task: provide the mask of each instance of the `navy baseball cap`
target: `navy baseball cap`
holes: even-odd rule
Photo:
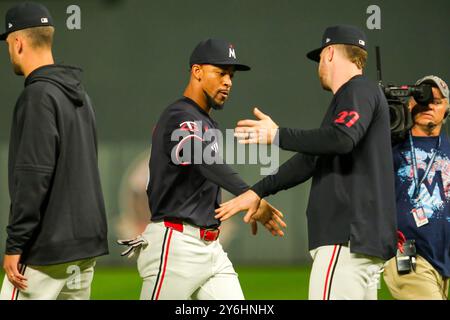
[[[312,60],[318,62],[320,61],[320,54],[324,48],[330,45],[335,44],[341,44],[354,45],[359,47],[367,51],[367,38],[364,32],[358,28],[354,26],[348,25],[338,25],[336,26],[328,27],[325,31],[322,38],[322,46],[319,48],[314,50],[307,53],[307,57]]]
[[[234,45],[227,41],[220,39],[209,39],[201,41],[196,47],[191,54],[189,62],[191,67],[195,64],[227,65],[231,65],[235,66],[235,70],[240,71],[247,71],[251,69],[249,66],[239,63],[236,56],[236,51]]]
[[[0,40],[5,40],[10,33],[20,30],[33,27],[46,26],[53,26],[53,20],[47,8],[39,3],[28,2],[24,2],[10,8],[7,12],[5,18],[5,32],[0,35]]]

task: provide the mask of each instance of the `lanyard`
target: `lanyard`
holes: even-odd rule
[[[437,152],[440,148],[441,142],[441,138],[439,135],[438,145],[436,149],[435,148],[433,152],[429,162],[425,170],[424,176],[422,178],[420,182],[418,178],[417,166],[417,162],[415,150],[413,143],[413,139],[410,131],[409,137],[411,150],[411,154],[413,170],[414,179],[415,187],[414,191],[413,196],[414,199],[418,199],[420,190],[420,185],[424,182],[428,175],[430,171],[436,156]]]

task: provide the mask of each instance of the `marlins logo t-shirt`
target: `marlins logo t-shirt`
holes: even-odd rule
[[[420,186],[419,197],[429,223],[418,228],[411,212],[414,206],[413,194],[415,185],[413,173],[410,144],[408,139],[394,147],[393,152],[396,177],[397,217],[399,230],[403,232],[407,239],[415,239],[418,254],[424,258],[443,276],[450,277],[450,157],[450,147],[447,137],[442,133],[440,147],[437,151],[434,161],[426,178]],[[433,151],[438,147],[438,137],[412,137],[416,155],[418,179],[421,180],[430,161]]]

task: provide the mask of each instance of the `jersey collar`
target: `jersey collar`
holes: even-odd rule
[[[351,78],[338,89],[334,95],[335,96],[337,96],[350,82],[354,80],[359,78],[363,78],[365,76],[360,74],[359,74],[357,75],[356,75]]]
[[[183,100],[188,103],[194,107],[201,113],[210,119],[213,123],[217,124],[215,120],[210,117],[209,113],[208,113],[203,109],[193,100],[185,96],[182,96],[184,97],[180,100]]]

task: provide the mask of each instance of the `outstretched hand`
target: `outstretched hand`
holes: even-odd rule
[[[239,212],[243,211],[247,211],[248,218],[244,218],[245,223],[250,223],[250,217],[257,212],[260,205],[260,199],[258,195],[252,190],[248,190],[237,197],[233,199],[221,204],[220,207],[215,210],[216,213],[215,218],[224,221],[230,218]]]
[[[246,211],[246,214],[243,219],[245,223],[251,223],[252,232],[255,236],[257,232],[257,222],[259,222],[270,232],[275,236],[284,236],[284,232],[280,228],[286,228],[286,223],[282,220],[283,214],[264,200],[261,200],[257,194],[251,190],[248,191],[231,200],[221,204],[220,208],[216,209],[216,214],[215,218],[224,221],[241,211]]]
[[[282,220],[283,214],[278,210],[270,204],[264,200],[262,200],[258,209],[256,213],[249,218],[248,213],[244,218],[245,222],[247,218],[252,225],[252,234],[256,235],[257,231],[257,226],[256,221],[260,222],[273,236],[284,236],[282,229],[287,227],[286,223]]]
[[[237,123],[237,127],[235,128],[235,132],[234,136],[238,138],[238,142],[242,144],[269,144],[273,143],[278,129],[278,125],[268,116],[255,107],[253,110],[254,115],[259,120],[242,120]]]

